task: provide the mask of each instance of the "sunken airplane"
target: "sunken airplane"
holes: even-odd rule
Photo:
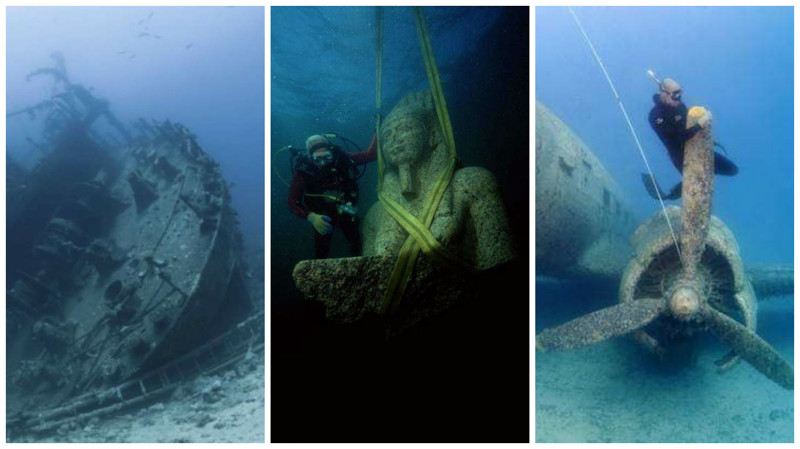
[[[107,102],[94,96],[89,89],[69,81],[62,61],[56,57],[57,67],[35,70],[28,79],[45,74],[55,78],[58,93],[40,103],[6,115],[41,116],[44,124],[43,156],[31,171],[9,159],[10,175],[7,181],[7,279],[6,330],[7,437],[41,434],[164,397],[188,380],[232,364],[263,346],[263,305],[249,298],[242,238],[220,166],[205,152],[188,129],[178,123],[137,121],[131,130],[113,115]]]
[[[793,270],[791,266],[765,267],[745,269],[733,234],[719,218],[710,215],[713,175],[710,170],[713,144],[710,127],[687,142],[684,170],[683,209],[672,206],[656,213],[635,230],[633,216],[619,186],[587,147],[566,125],[544,106],[536,102],[536,250],[537,274],[564,279],[593,279],[619,282],[619,303],[538,333],[535,346],[542,352],[569,350],[628,334],[656,355],[663,356],[672,341],[707,329],[732,349],[717,365],[720,373],[730,369],[741,359],[784,388],[793,389],[793,368],[767,343],[756,334],[756,296],[789,295],[793,294]],[[688,119],[692,124],[707,112],[702,108],[691,108]],[[674,241],[670,224],[676,236]]]
[[[634,253],[631,238],[637,226],[635,217],[621,188],[592,152],[568,126],[543,105],[536,102],[536,142],[535,161],[536,183],[536,274],[561,279],[586,279],[617,282]],[[766,266],[748,266],[745,270],[756,293],[763,298],[793,294],[793,267],[789,265],[770,265]]]

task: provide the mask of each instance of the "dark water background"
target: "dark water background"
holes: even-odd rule
[[[7,7],[6,108],[10,113],[49,98],[54,85],[52,77],[42,76],[26,81],[26,75],[37,68],[53,66],[52,52],[59,52],[63,55],[70,81],[93,89],[94,96],[107,100],[113,113],[126,124],[141,117],[183,123],[197,136],[197,142],[221,165],[224,177],[235,185],[231,190],[234,209],[238,212],[246,246],[264,250],[264,16],[262,7]],[[22,115],[7,119],[6,153],[29,168],[41,156],[25,139],[41,140],[42,120]],[[103,130],[102,118],[95,129]]]
[[[726,146],[730,157],[741,169],[736,177],[716,177],[712,211],[728,225],[737,239],[744,263],[793,263],[794,213],[793,157],[794,89],[793,9],[784,7],[749,8],[717,7],[575,7],[575,11],[599,53],[629,113],[653,171],[665,189],[680,179],[664,148],[646,120],[658,85],[645,74],[651,68],[661,77],[672,77],[682,84],[686,106],[703,105],[713,112],[714,138]],[[730,377],[718,376],[702,363],[673,371],[652,365],[642,351],[622,338],[579,353],[583,356],[540,355],[536,361],[537,372],[554,372],[562,363],[575,363],[570,375],[598,381],[574,382],[575,387],[561,387],[555,379],[537,377],[537,441],[587,441],[583,432],[561,432],[539,426],[539,412],[554,424],[553,409],[539,410],[555,388],[564,388],[560,401],[565,413],[584,414],[574,419],[598,441],[793,441],[791,422],[785,424],[768,419],[750,428],[750,419],[760,419],[773,408],[792,410],[792,392],[768,385],[768,379],[753,376],[744,383],[729,380],[753,369],[739,365]],[[645,167],[606,81],[566,7],[540,7],[536,9],[536,97],[564,121],[591,148],[627,194],[639,222],[658,211],[658,203],[648,197],[639,178]],[[617,299],[616,286],[552,282],[536,279],[536,331],[613,304]],[[758,332],[793,364],[793,296],[774,298],[759,304]],[[648,434],[645,428],[651,423],[641,401],[632,400],[626,389],[640,378],[663,383],[648,394],[650,398],[664,398],[656,411],[661,427],[672,433]],[[602,364],[621,364],[636,372],[622,380],[591,377]],[[597,405],[596,413],[577,403],[599,395],[601,391],[618,397],[612,406]],[[765,394],[744,399],[720,398],[712,389],[727,384],[731,395],[764,387]],[[722,354],[726,349],[710,336],[697,339],[699,355]],[[701,403],[720,401],[717,421],[695,415],[709,412]],[[707,400],[671,408],[667,399],[686,396]],[[639,433],[613,425],[624,422],[641,426]],[[609,359],[605,350],[617,349],[619,358]],[[735,425],[728,418],[748,417]]]
[[[273,441],[528,441],[528,383],[527,308],[529,118],[528,8],[424,8],[451,118],[458,153],[465,166],[485,166],[498,178],[517,241],[520,258],[507,285],[492,285],[484,304],[456,312],[386,344],[376,323],[337,327],[323,321],[322,309],[303,300],[290,277],[295,263],[312,257],[312,226],[289,211],[286,201],[288,190],[273,172],[271,181],[272,339]],[[273,7],[271,11],[272,153],[289,144],[301,149],[310,134],[336,131],[366,148],[373,134],[375,107],[375,9],[370,7]],[[385,115],[405,94],[429,88],[410,7],[385,8],[384,28],[382,111]],[[372,163],[361,181],[360,217],[376,202],[377,167]],[[331,257],[349,257],[345,238],[335,234]],[[273,165],[286,179],[290,177],[288,155],[283,152]],[[506,298],[496,304],[492,303],[500,295]]]

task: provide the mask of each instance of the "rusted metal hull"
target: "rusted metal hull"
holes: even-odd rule
[[[252,307],[242,280],[242,243],[227,187],[218,165],[202,150],[186,128],[165,123],[140,136],[123,149],[102,149],[108,160],[99,162],[93,170],[70,174],[49,190],[66,192],[52,207],[40,233],[30,237],[32,258],[14,264],[18,269],[9,293],[9,316],[8,411],[50,408],[84,392],[99,391],[156,368],[199,345],[246,317]],[[28,184],[45,185],[55,181],[34,172]],[[69,144],[53,152],[63,160]]]

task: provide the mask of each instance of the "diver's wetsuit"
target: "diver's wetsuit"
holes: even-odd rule
[[[700,124],[696,124],[690,128],[686,128],[688,109],[682,102],[676,108],[663,104],[659,98],[659,94],[654,94],[653,99],[655,105],[649,113],[649,123],[667,149],[668,153],[673,164],[681,174],[683,167],[684,147],[685,143],[701,130]],[[714,151],[714,173],[719,175],[732,176],[738,174],[738,168],[734,162]],[[675,199],[680,198],[681,190],[681,183],[677,183],[668,194],[661,193],[661,197],[665,199]],[[643,174],[643,180],[650,195],[657,199],[649,175]]]
[[[330,217],[332,226],[340,228],[349,242],[351,254],[355,256],[360,255],[362,242],[359,227],[359,221],[357,215],[339,214],[338,203],[328,198],[306,196],[306,194],[342,195],[344,202],[350,202],[355,205],[358,199],[358,186],[352,175],[353,166],[377,160],[377,141],[375,136],[367,151],[347,153],[334,146],[332,150],[334,158],[332,163],[320,169],[306,156],[302,156],[298,159],[296,169],[289,189],[288,206],[294,214],[304,219],[312,212]],[[315,258],[328,258],[333,232],[323,236],[313,229]]]
[[[686,129],[687,115],[687,107],[681,102],[679,106],[674,108],[661,103],[657,93],[653,98],[655,105],[649,113],[649,123],[667,149],[674,166],[682,173],[683,166],[684,144],[702,128],[697,124],[690,128]],[[738,167],[726,157],[714,152],[714,174],[731,176],[738,174]]]

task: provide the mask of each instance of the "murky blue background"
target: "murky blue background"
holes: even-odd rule
[[[18,110],[42,101],[51,95],[53,81],[51,77],[36,77],[27,82],[26,75],[37,68],[55,65],[49,54],[58,51],[63,54],[70,81],[93,89],[94,96],[108,100],[112,112],[126,124],[140,117],[183,123],[197,136],[197,141],[222,167],[225,178],[236,185],[230,190],[247,246],[264,248],[264,12],[262,7],[7,7],[7,112]],[[29,167],[39,155],[25,138],[40,139],[41,121],[22,115],[7,119],[7,153]]]

